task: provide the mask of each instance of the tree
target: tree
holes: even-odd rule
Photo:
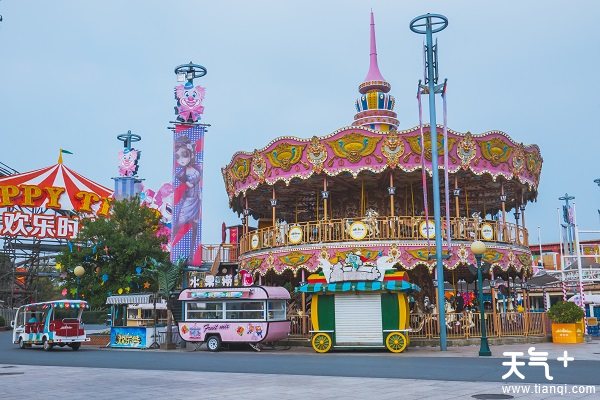
[[[82,298],[88,301],[93,308],[104,308],[107,296],[124,293],[146,291],[153,292],[156,288],[156,283],[144,281],[143,268],[150,257],[160,262],[168,261],[169,254],[163,250],[168,238],[157,233],[160,227],[160,215],[154,210],[140,204],[138,198],[113,201],[109,217],[82,218],[80,222],[81,229],[76,240],[69,242],[68,246],[57,258],[57,263],[61,263],[61,272],[63,291],[68,298]],[[85,273],[78,279],[74,274],[74,268],[80,265],[85,268]]]
[[[156,286],[155,305],[156,303],[156,297],[160,296],[168,302],[171,292],[176,288],[180,286],[186,264],[186,260],[182,258],[174,264],[168,261],[166,262],[161,262],[149,257],[150,267],[144,272],[149,275],[150,275],[155,282]],[[172,345],[171,327],[172,321],[172,315],[169,309],[167,313],[166,348],[169,349]],[[156,327],[156,308],[154,308],[154,324]]]

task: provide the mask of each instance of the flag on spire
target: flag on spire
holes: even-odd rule
[[[62,154],[74,154],[71,151],[65,150],[61,148],[60,147],[58,162],[58,164],[62,164],[63,163]]]

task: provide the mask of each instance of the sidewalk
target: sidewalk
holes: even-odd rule
[[[258,399],[262,400],[275,399],[357,399],[361,398],[394,399],[471,399],[474,394],[503,395],[503,384],[498,382],[464,382],[405,379],[328,377],[312,376],[195,372],[132,370],[97,368],[51,367],[37,366],[0,366],[0,377],[2,384],[0,391],[0,399],[26,398],[31,400],[46,399],[52,394],[63,400],[78,400],[82,398],[96,400],[121,398],[146,400],[159,398],[170,399]],[[561,396],[544,394],[511,394],[516,399],[595,399],[598,394]],[[482,397],[489,399],[500,397]]]

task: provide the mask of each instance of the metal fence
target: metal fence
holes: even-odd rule
[[[485,313],[485,329],[488,337],[525,336],[546,336],[546,321],[547,317],[545,312],[508,312],[506,313]],[[480,313],[466,312],[462,313],[446,313],[446,330],[448,338],[458,338],[481,337],[482,324]],[[411,337],[418,338],[439,338],[440,327],[437,314],[411,314],[410,321]]]
[[[545,312],[509,312],[505,313],[485,313],[485,329],[488,337],[505,337],[509,336],[538,337],[547,336],[547,316]],[[481,331],[482,327],[480,314],[472,312],[446,313],[446,331],[448,339],[460,339],[474,337],[481,337]],[[439,338],[440,327],[437,314],[422,314],[412,313],[410,317],[410,336],[414,338]],[[295,336],[308,337],[312,328],[309,316],[291,315],[291,335]]]
[[[0,309],[0,316],[4,318],[6,325],[6,326],[10,326],[10,322],[14,320],[14,317],[16,313],[16,310],[12,309]]]

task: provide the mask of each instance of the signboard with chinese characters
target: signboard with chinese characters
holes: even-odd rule
[[[146,348],[146,337],[147,333],[145,327],[112,327],[111,330],[110,346],[117,348]]]
[[[2,213],[1,219],[0,232],[0,236],[14,236],[44,238],[71,239],[77,235],[79,228],[79,223],[78,219],[60,215],[44,214],[30,214],[17,211],[7,211]]]

